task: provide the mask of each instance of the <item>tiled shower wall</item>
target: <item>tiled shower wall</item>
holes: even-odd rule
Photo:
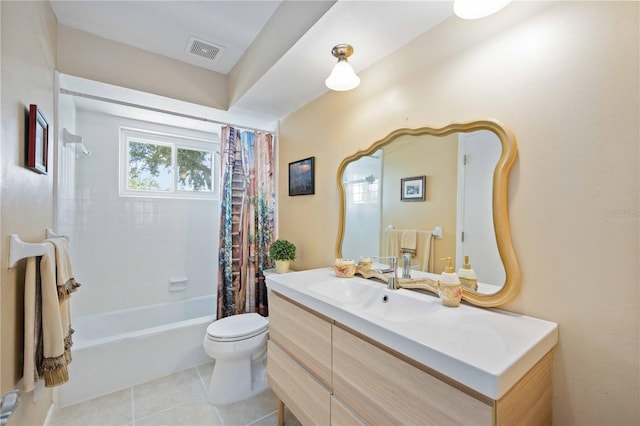
[[[219,200],[124,197],[119,196],[119,127],[124,126],[210,140],[217,144],[219,140],[217,134],[182,129],[83,110],[75,111],[75,128],[92,155],[77,159],[68,153],[69,147],[60,146],[60,175],[73,175],[74,189],[66,188],[63,178],[59,181],[57,219],[59,231],[69,235],[75,277],[83,285],[72,299],[73,315],[86,315],[147,305],[181,300],[214,293],[216,289],[217,273]],[[188,277],[188,285],[185,291],[169,292],[169,279],[178,277]]]

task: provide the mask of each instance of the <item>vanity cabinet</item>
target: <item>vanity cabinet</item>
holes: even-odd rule
[[[459,424],[476,425],[551,424],[551,351],[522,376],[512,388],[498,400],[494,400],[435,371],[339,323],[270,290],[270,340],[268,348],[268,378],[271,388],[303,424],[316,425],[416,424],[425,425]]]
[[[329,320],[282,298],[271,291],[269,297],[270,315],[268,353],[268,381],[271,388],[303,424],[318,425],[330,425],[331,387],[331,350],[332,325]]]

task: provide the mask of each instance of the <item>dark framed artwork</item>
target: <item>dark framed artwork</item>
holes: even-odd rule
[[[417,177],[401,178],[401,201],[425,201],[426,197],[426,176],[415,176]]]
[[[48,134],[49,128],[47,120],[38,108],[37,105],[31,104],[29,110],[29,114],[27,134],[26,163],[28,168],[40,174],[47,174],[48,168]]]
[[[315,157],[311,157],[305,159],[289,163],[289,196],[306,195],[315,194],[314,165]]]

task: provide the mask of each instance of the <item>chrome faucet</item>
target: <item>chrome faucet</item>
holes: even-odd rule
[[[388,259],[390,264],[388,269],[381,271],[381,273],[389,272],[388,278],[387,285],[387,289],[394,290],[398,289],[397,284],[397,256],[386,256],[384,257],[375,257],[379,260]]]
[[[405,252],[402,256],[402,262],[403,260],[402,269],[402,278],[405,279],[410,279],[411,277],[411,272],[410,274],[411,266],[410,264],[411,260],[411,255]]]

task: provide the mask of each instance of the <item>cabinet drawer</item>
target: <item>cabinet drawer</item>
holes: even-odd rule
[[[274,292],[269,292],[269,301],[270,314],[269,321],[269,337],[283,347],[294,358],[328,387],[331,387],[331,323],[285,299]]]
[[[271,388],[293,413],[302,424],[317,425],[330,425],[331,408],[331,395],[329,390],[323,386],[277,345],[272,341],[268,341],[268,382]]]
[[[331,426],[365,426],[366,424],[359,418],[347,407],[343,404],[336,398],[333,395],[331,398]]]
[[[492,424],[492,406],[475,398],[394,356],[390,353],[334,325],[333,334],[333,386],[334,394],[350,407],[365,421],[370,424],[415,424],[426,425],[481,424],[488,425]]]

